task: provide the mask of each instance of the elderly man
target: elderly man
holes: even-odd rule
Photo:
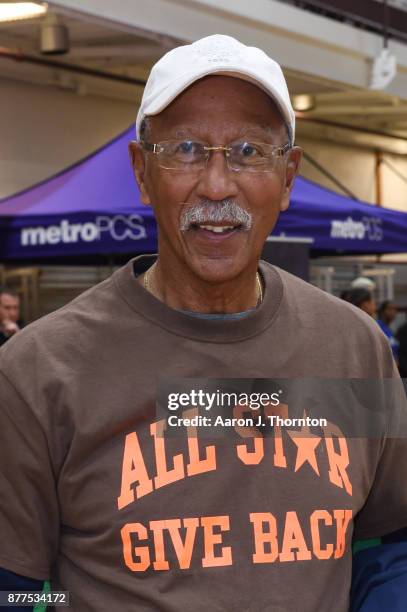
[[[361,437],[346,438],[337,424],[315,425],[313,419],[288,419],[290,406],[279,400],[280,387],[264,401],[264,419],[281,418],[287,426],[271,426],[260,418],[251,426],[241,417],[253,408],[247,399],[223,412],[228,433],[198,426],[212,423],[209,409],[222,394],[220,388],[247,389],[246,380],[332,378],[391,378],[395,372],[389,347],[373,320],[355,309],[259,259],[266,238],[287,205],[302,153],[294,144],[295,121],[285,81],[279,66],[261,51],[219,34],[171,51],[155,65],[148,80],[138,116],[139,142],[130,144],[133,166],[144,204],[153,206],[158,226],[158,256],[139,257],[59,311],[31,325],[5,347],[1,354],[0,563],[12,584],[17,575],[51,581],[52,589],[69,591],[73,612],[98,612],[112,609],[145,611],[317,611],[345,612],[349,605],[352,532],[368,539],[405,527],[407,514],[406,449],[399,441],[380,436],[369,444]],[[167,400],[172,420],[181,424],[174,433],[164,408]],[[195,408],[204,398],[206,417]]]

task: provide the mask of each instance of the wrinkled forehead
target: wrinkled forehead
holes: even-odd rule
[[[158,114],[152,117],[146,118],[150,129],[154,127],[154,133],[165,132],[171,132],[175,137],[175,132],[184,132],[192,129],[200,131],[238,131],[244,132],[251,129],[255,129],[259,132],[265,131],[277,133],[282,130],[287,135],[287,128],[281,113],[273,99],[259,87],[250,82],[232,76],[211,75],[197,81],[181,93],[171,104]]]

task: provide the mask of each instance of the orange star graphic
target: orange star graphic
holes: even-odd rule
[[[306,462],[308,462],[318,476],[320,475],[315,454],[317,447],[322,438],[311,433],[308,425],[303,425],[301,429],[302,430],[286,431],[296,445],[297,447],[297,454],[295,468],[295,473]],[[304,409],[304,419],[307,415]]]

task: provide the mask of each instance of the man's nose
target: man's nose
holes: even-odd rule
[[[200,174],[197,189],[197,195],[202,198],[215,201],[236,197],[238,193],[238,190],[235,173],[228,168],[227,162],[224,151],[212,151],[206,165]]]

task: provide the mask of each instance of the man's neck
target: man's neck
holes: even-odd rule
[[[140,278],[140,283],[157,298],[173,309],[193,312],[210,313],[239,313],[255,308],[261,300],[259,283],[256,277],[256,268],[228,281],[217,283],[203,281],[188,270],[181,274],[175,272],[174,268],[166,266],[159,258],[156,263]]]

